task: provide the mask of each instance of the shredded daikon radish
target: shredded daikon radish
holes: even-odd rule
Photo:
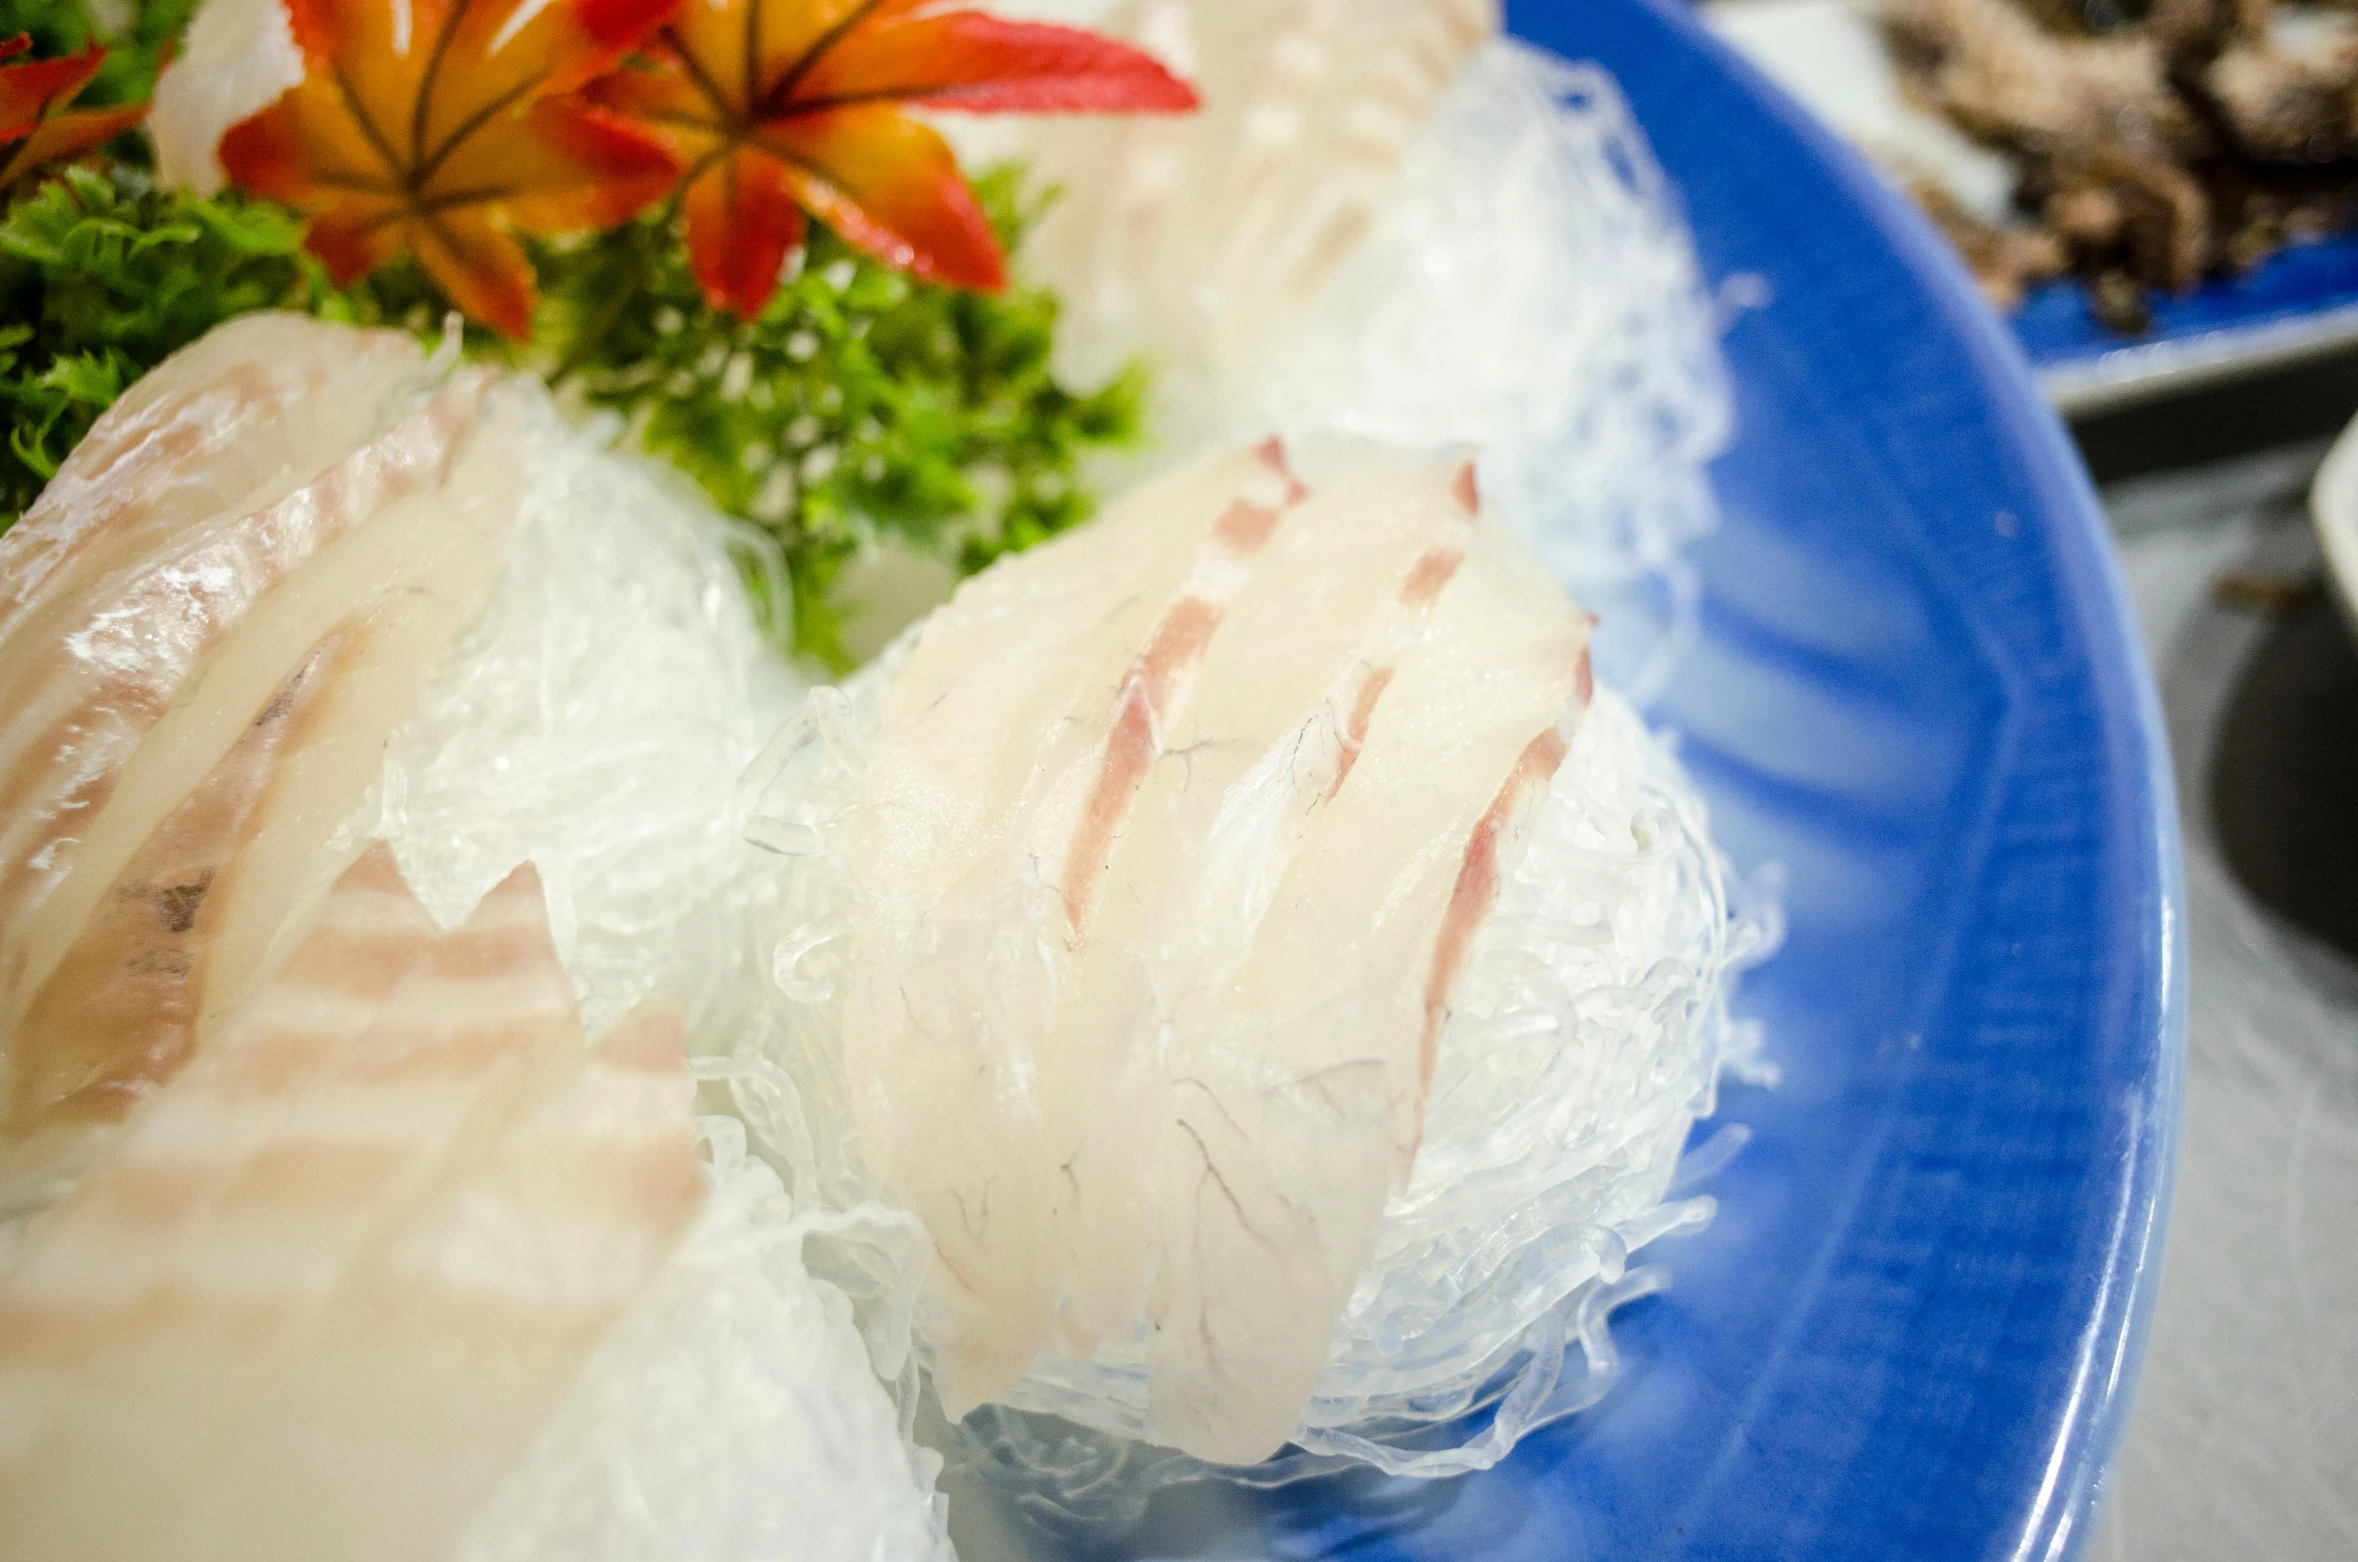
[[[1285,432],[1321,428],[1426,448],[1458,442],[1480,450],[1485,501],[1540,550],[1577,598],[1601,616],[1598,674],[1644,704],[1673,664],[1687,634],[1694,584],[1680,551],[1716,523],[1705,467],[1725,442],[1730,415],[1715,301],[1706,290],[1680,208],[1617,87],[1604,70],[1501,41],[1478,53],[1414,146],[1375,227],[1324,294],[1297,351],[1274,371],[1244,422]]]
[[[908,1308],[861,1322],[843,1291],[812,1276],[805,1253],[823,1243],[853,1241],[909,1273],[922,1236],[913,1218],[878,1208],[841,1213],[796,1210],[770,1167],[745,1155],[742,1125],[725,1117],[705,1120],[713,1194],[704,1219],[643,1300],[600,1349],[532,1454],[478,1519],[458,1554],[459,1562],[763,1562],[786,1554],[806,1562],[950,1562],[951,1551],[933,1484],[940,1456],[912,1446],[884,1382],[906,1362]]]

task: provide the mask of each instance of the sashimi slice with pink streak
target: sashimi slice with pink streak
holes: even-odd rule
[[[1520,852],[1520,823],[1545,795],[1583,708],[1589,624],[1530,551],[1495,525],[1483,525],[1435,600],[1417,646],[1387,682],[1346,779],[1320,807],[1259,922],[1248,958],[1213,982],[1185,987],[1173,1008],[1157,1198],[1160,1253],[1147,1355],[1156,1436],[1210,1462],[1247,1463],[1274,1453],[1290,1436],[1330,1350],[1334,1323],[1368,1261],[1386,1199],[1405,1185],[1419,1144],[1435,1044],[1471,933],[1489,913],[1501,875]]]
[[[94,1556],[158,1557],[183,1532],[219,1456],[251,1422],[313,1334],[342,1281],[367,1267],[418,1215],[477,1169],[517,1117],[579,1058],[580,1040],[573,1000],[551,943],[538,875],[526,865],[489,893],[464,926],[444,938],[398,982],[367,1031],[312,1071],[193,1229],[180,1235],[136,1306],[115,1322],[28,1449],[0,1470],[0,1555],[35,1562]]]
[[[1134,493],[1101,521],[985,572],[926,623],[888,695],[849,849],[860,863],[845,1006],[846,1058],[864,1151],[887,1188],[935,1231],[939,1259],[927,1290],[938,1385],[955,1414],[1012,1385],[1046,1337],[1055,1307],[1055,1168],[1045,1152],[1036,1053],[1064,966],[1085,943],[1103,862],[1225,611],[1302,495],[1274,441],[1195,464]]]
[[[36,1203],[67,1178],[126,1109],[253,994],[325,841],[374,779],[385,741],[458,631],[479,613],[504,562],[518,495],[514,458],[484,370],[439,371],[409,338],[270,314],[225,324],[145,377],[108,412],[19,527],[0,539],[0,1098],[0,1205]],[[167,968],[118,961],[148,868],[195,853],[187,862]],[[333,641],[300,722],[282,726],[257,766],[254,734],[293,677]],[[200,816],[214,837],[198,848],[181,839]],[[125,980],[158,1000],[129,1004]]]
[[[251,514],[310,482],[381,429],[400,412],[405,392],[425,389],[422,354],[406,332],[334,331],[305,316],[266,312],[239,318],[187,347],[135,382],[98,419],[0,545],[0,639],[32,648],[64,631],[64,618],[80,616],[79,594],[108,571],[228,512]],[[22,674],[19,659],[0,656],[0,692],[13,693]]]
[[[208,902],[276,765],[317,700],[337,646],[326,643],[296,670],[235,746],[159,827],[125,870],[14,1029],[4,1072],[6,1095],[0,1111],[10,1135],[0,1146],[0,1187],[25,1186],[35,1199],[51,1191],[44,1182],[78,1173],[105,1143],[106,1134],[158,1081],[178,1069],[191,1047],[198,1002],[196,971],[205,943]]]
[[[310,409],[334,391],[348,404],[339,416],[318,410],[254,428],[203,395],[206,413],[230,422],[239,438],[173,440],[132,414],[118,430],[104,417],[86,442],[132,448],[86,482],[55,481],[19,526],[0,538],[0,590],[21,600],[0,626],[0,978],[18,1011],[49,972],[27,945],[45,928],[52,947],[69,938],[126,859],[176,800],[170,793],[123,800],[119,787],[134,751],[185,695],[206,664],[271,589],[400,498],[440,488],[477,417],[492,377],[465,370],[422,406],[378,433],[388,398],[420,375],[414,344],[406,361],[367,335],[305,321],[302,341],[284,342],[278,316],[243,331],[300,362],[348,352],[377,371],[356,384],[338,375],[301,402]],[[224,703],[212,737],[192,746],[183,789],[212,767],[317,639],[316,633],[282,647],[283,662]],[[304,434],[348,439],[307,482],[285,486],[309,451],[270,451]],[[241,357],[224,364],[208,338],[182,356],[236,388],[261,372]],[[272,406],[282,385],[271,377],[246,392]],[[177,357],[147,376],[175,382],[186,376]],[[57,898],[76,877],[88,886],[70,905]]]
[[[348,1274],[296,1363],[210,1479],[202,1510],[152,1554],[153,1562],[395,1562],[449,1556],[475,1514],[521,1456],[606,1332],[657,1272],[696,1214],[704,1196],[680,1012],[659,1002],[630,1014],[502,1138],[487,1164],[446,1191]]]
[[[59,1396],[73,1387],[77,1373],[121,1331],[138,1328],[184,1239],[281,1134],[286,1115],[316,1072],[370,1029],[387,995],[431,948],[438,930],[399,874],[390,849],[376,842],[334,882],[310,930],[276,980],[209,1050],[136,1116],[107,1158],[36,1222],[0,1277],[0,1472],[25,1456]]]
[[[1342,470],[1301,506],[1234,603],[1196,676],[1193,694],[1138,787],[1133,816],[1110,859],[1103,910],[1089,956],[1066,985],[1042,1057],[1042,1091],[1061,1183],[1061,1332],[1065,1349],[1082,1356],[1134,1329],[1144,1301],[1154,1243],[1149,1178],[1168,1119],[1157,1108],[1165,1081],[1159,1039],[1173,1019],[1170,971],[1186,969],[1191,984],[1214,983],[1249,954],[1260,920],[1316,813],[1345,781],[1400,658],[1416,653],[1426,616],[1473,535],[1478,509],[1467,465],[1348,446],[1316,453]]]
[[[1167,754],[1172,734],[1188,717],[1202,667],[1233,606],[1260,570],[1263,555],[1280,521],[1308,495],[1287,466],[1282,444],[1270,439],[1255,450],[1256,470],[1200,543],[1188,574],[1150,629],[1144,646],[1123,674],[1103,743],[1092,756],[1077,822],[1050,802],[1044,833],[1050,841],[1068,838],[1058,885],[1069,946],[1078,949],[1089,941],[1100,889],[1116,846],[1129,823],[1148,772]]]

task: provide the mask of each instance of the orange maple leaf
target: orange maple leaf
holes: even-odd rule
[[[607,69],[669,15],[673,0],[365,0],[284,0],[307,70],[303,81],[223,136],[218,155],[232,182],[309,214],[307,246],[343,282],[409,249],[460,310],[516,338],[528,334],[537,294],[532,267],[515,233],[547,235],[605,227],[624,221],[674,186],[678,167],[661,140],[580,99],[572,90]]]
[[[8,148],[5,161],[0,163],[0,188],[8,187],[34,168],[98,147],[138,121],[148,111],[145,104],[72,112],[69,107],[99,68],[108,51],[94,43],[79,54],[47,61],[24,61],[0,66],[0,148]],[[0,41],[0,60],[10,60],[32,48],[29,34]]]
[[[1006,21],[974,10],[944,10],[935,0],[684,0],[679,13],[651,41],[652,69],[624,69],[590,84],[585,96],[664,135],[686,167],[681,183],[691,268],[710,303],[750,318],[770,299],[810,212],[861,249],[921,277],[987,291],[1005,285],[1004,260],[978,203],[941,136],[901,110],[912,107],[970,112],[1179,112],[1196,107],[1196,94],[1149,55],[1122,43],[1074,28]]]

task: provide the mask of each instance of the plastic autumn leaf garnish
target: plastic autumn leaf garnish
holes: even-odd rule
[[[232,127],[220,144],[221,165],[235,184],[299,209],[311,218],[305,244],[342,284],[407,249],[462,311],[518,339],[529,333],[536,296],[533,267],[514,234],[547,235],[602,228],[625,220],[672,187],[678,169],[662,141],[592,106],[571,91],[611,66],[670,14],[672,0],[438,0],[285,0],[307,76],[262,112]]]
[[[913,108],[974,112],[1178,112],[1196,107],[1194,91],[1140,50],[1079,29],[1008,21],[971,10],[946,10],[935,0],[684,0],[676,17],[651,40],[652,69],[623,69],[590,85],[587,96],[664,134],[680,157],[689,258],[699,285],[712,305],[753,318],[777,289],[785,259],[802,237],[807,211],[857,247],[927,280],[988,291],[1004,286],[1005,264],[981,209],[942,137],[902,110]]]
[[[18,61],[0,66],[0,189],[6,189],[35,168],[97,147],[137,122],[147,112],[144,104],[75,112],[69,106],[97,72],[108,51],[94,44],[78,54],[47,61]],[[0,60],[11,60],[31,49],[29,34],[0,41]]]

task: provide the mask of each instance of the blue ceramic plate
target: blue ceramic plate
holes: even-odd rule
[[[2184,999],[2175,813],[2157,706],[2134,644],[2090,489],[2022,358],[1937,238],[1858,163],[1663,0],[1509,4],[1518,34],[1616,74],[1684,197],[1709,273],[1757,275],[1770,302],[1740,317],[1725,345],[1739,396],[1737,444],[1714,470],[1727,521],[1694,555],[1705,583],[1702,642],[1654,715],[1674,728],[1737,859],[1786,865],[1790,942],[1744,989],[1785,1075],[1776,1090],[1732,1089],[1722,1108],[1757,1137],[1713,1185],[1723,1211],[1708,1231],[1649,1250],[1673,1269],[1674,1289],[1616,1315],[1625,1373],[1602,1405],[1532,1437],[1498,1470],[1442,1484],[1335,1479],[1259,1495],[1194,1488],[1164,1494],[1137,1535],[1099,1537],[1105,1556],[1809,1559],[2067,1556],[2086,1531],[2124,1417],[2156,1277],[2177,1117]]]

